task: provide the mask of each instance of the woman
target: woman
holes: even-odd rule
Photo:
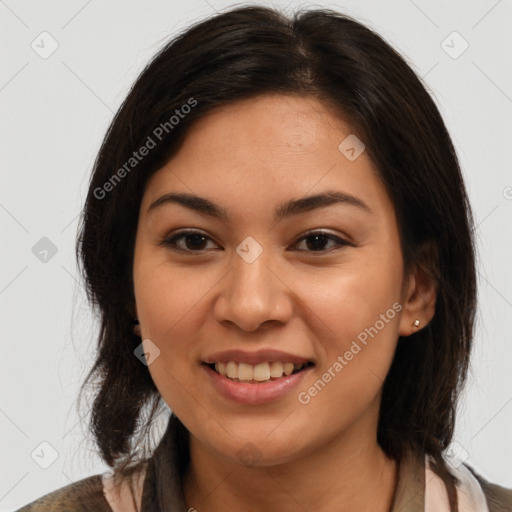
[[[349,17],[325,9],[298,13],[290,20],[272,9],[244,6],[195,25],[167,45],[142,72],[113,121],[96,160],[77,245],[91,302],[99,307],[102,319],[97,360],[86,382],[99,382],[90,424],[101,454],[114,473],[92,476],[54,492],[20,509],[24,512],[42,510],[251,511],[512,511],[512,491],[485,481],[468,466],[445,455],[453,436],[457,398],[463,386],[469,361],[476,304],[473,221],[457,157],[439,111],[416,75],[401,57],[376,34]],[[149,449],[149,428],[162,404],[172,411],[165,434],[154,452]]]

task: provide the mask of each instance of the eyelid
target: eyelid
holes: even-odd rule
[[[296,245],[300,242],[307,238],[315,235],[319,235],[327,237],[327,238],[336,242],[336,246],[330,249],[317,251],[299,250],[297,251],[299,252],[322,255],[323,254],[328,254],[341,248],[345,246],[350,246],[354,247],[356,245],[351,242],[345,237],[334,234],[327,230],[320,228],[316,228],[308,231],[300,235],[296,239],[293,243],[292,246]]]
[[[194,234],[201,235],[208,240],[216,243],[212,238],[212,237],[203,232],[199,230],[193,229],[184,229],[179,231],[166,235],[158,241],[158,245],[180,252],[189,254],[194,253],[201,254],[204,250],[193,251],[177,247],[173,241],[180,237],[184,237],[187,235],[192,235]]]
[[[303,233],[297,237],[295,243],[309,236],[318,235],[322,235],[330,237],[348,245],[356,245],[352,243],[349,237],[343,234],[341,235],[333,233],[325,229],[319,228],[314,228]]]
[[[345,237],[336,235],[322,228],[316,228],[318,229],[313,229],[299,235],[291,245],[295,246],[300,242],[309,237],[316,235],[324,236],[336,242],[336,246],[328,250],[311,251],[305,250],[298,250],[298,252],[317,254],[326,254],[331,252],[344,246],[348,246],[355,247],[354,243],[350,241]],[[175,232],[162,238],[157,244],[179,252],[191,254],[195,253],[199,254],[203,254],[206,249],[197,250],[197,251],[179,248],[174,241],[179,238],[195,234],[201,235],[208,240],[216,243],[211,237],[202,231],[190,228]]]

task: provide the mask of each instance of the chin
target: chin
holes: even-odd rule
[[[246,467],[269,467],[287,463],[297,458],[304,450],[304,446],[298,446],[297,443],[290,443],[290,439],[297,438],[290,435],[286,441],[277,439],[272,442],[267,434],[262,434],[259,436],[250,436],[250,435],[235,439],[231,438],[226,438],[221,442],[217,442],[213,440],[207,440],[210,447],[221,456],[227,459],[233,464],[239,464]]]

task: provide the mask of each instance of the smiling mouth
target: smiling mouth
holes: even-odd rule
[[[290,375],[299,373],[307,368],[314,366],[314,362],[308,362],[303,364],[283,363],[278,361],[266,362],[253,365],[245,363],[238,363],[230,360],[229,362],[203,363],[218,374],[226,378],[235,382],[239,382],[256,384],[274,381]]]

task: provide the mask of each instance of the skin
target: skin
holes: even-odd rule
[[[397,463],[384,455],[376,440],[378,414],[383,382],[392,361],[399,335],[407,336],[419,329],[412,324],[418,318],[423,327],[434,315],[435,286],[418,267],[405,277],[395,210],[366,152],[351,162],[337,147],[353,131],[315,98],[289,95],[266,95],[226,105],[198,121],[177,154],[147,182],[139,214],[133,269],[136,314],[140,322],[143,341],[149,339],[161,352],[148,368],[164,400],[190,431],[191,464],[185,476],[184,493],[188,507],[213,512],[229,510],[272,511],[389,511],[397,482]],[[263,348],[275,348],[302,356],[316,363],[296,390],[274,403],[254,405],[236,403],[218,394],[199,363],[209,353],[238,348],[253,351]],[[396,302],[403,307],[306,406],[298,401],[297,392],[308,390],[366,328],[372,326]],[[347,204],[332,205],[274,221],[274,211],[281,202],[334,189],[358,197],[372,212]],[[167,192],[189,192],[209,199],[229,210],[230,221],[218,220],[177,204],[167,204],[148,213],[148,205]],[[183,229],[195,229],[208,237],[202,245],[183,237],[176,242],[183,252],[158,243]],[[250,264],[235,251],[248,235],[254,238],[264,251]],[[323,245],[303,236],[310,230],[322,230],[351,244],[338,246],[336,239],[325,239]],[[259,454],[250,466],[237,453],[250,442]]]

